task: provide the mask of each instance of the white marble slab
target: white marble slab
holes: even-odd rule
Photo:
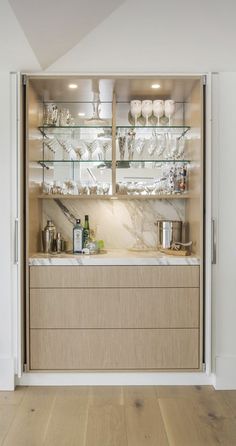
[[[83,255],[67,254],[56,255],[38,254],[34,255],[29,258],[29,266],[39,266],[46,265],[50,266],[79,265],[83,266],[104,265],[178,265],[200,265],[200,259],[195,256],[175,256],[165,255],[155,251],[134,252],[126,250],[108,250],[105,254],[93,255],[89,255],[81,254]]]

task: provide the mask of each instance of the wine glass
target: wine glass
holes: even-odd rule
[[[158,127],[160,124],[160,116],[161,118],[164,114],[164,101],[162,100],[154,100],[153,103],[153,113],[156,118],[157,116],[158,122]]]
[[[132,116],[134,119],[135,126],[137,126],[137,119],[141,116],[142,112],[142,102],[139,100],[132,100],[130,103],[130,112]]]
[[[169,126],[171,122],[171,117],[172,117],[175,111],[175,101],[171,100],[166,100],[164,106],[165,111],[165,115],[169,120]]]
[[[143,101],[142,102],[142,108],[141,106],[142,111],[142,115],[146,120],[146,121],[145,125],[148,126],[148,118],[150,118],[152,114],[153,108],[152,100],[145,100]]]

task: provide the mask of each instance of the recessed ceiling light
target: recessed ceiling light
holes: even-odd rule
[[[155,89],[159,89],[160,88],[160,84],[156,83],[154,84],[153,85],[152,83],[151,88]]]
[[[79,87],[78,86],[77,84],[72,84],[74,83],[70,84],[67,86],[71,89],[75,89]]]
[[[83,117],[85,116],[85,113],[84,112],[80,112],[79,111],[78,116]]]

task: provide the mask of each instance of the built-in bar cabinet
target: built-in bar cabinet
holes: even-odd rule
[[[204,362],[203,336],[204,222],[204,78],[200,76],[47,76],[29,75],[24,77],[25,119],[25,268],[25,363],[28,371],[115,370],[163,370],[194,371],[201,370]],[[182,242],[192,241],[190,256],[166,255],[159,250],[156,222],[164,219],[182,221]],[[97,240],[104,240],[104,249],[100,255],[73,255],[72,230],[76,218],[83,218],[87,213],[90,218],[90,224]],[[48,220],[52,220],[65,242],[65,251],[60,254],[42,252],[42,231]],[[139,113],[140,101],[146,101]]]

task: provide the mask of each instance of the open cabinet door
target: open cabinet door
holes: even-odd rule
[[[13,343],[15,363],[15,374],[19,377],[21,377],[23,369],[25,351],[24,344],[24,285],[23,275],[24,263],[23,240],[23,189],[22,176],[23,168],[23,129],[22,131],[23,105],[22,77],[20,73],[10,73],[10,79],[11,93],[10,97],[11,103],[11,138],[12,192],[11,196],[12,206],[11,204],[12,213],[11,224],[12,228],[11,247],[12,269],[12,282],[13,334]]]

